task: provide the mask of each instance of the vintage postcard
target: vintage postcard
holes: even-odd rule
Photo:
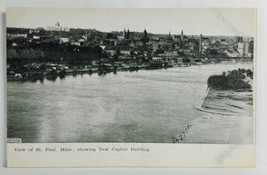
[[[185,8],[163,9],[158,8],[120,9],[64,8],[8,8],[6,16],[6,45],[7,97],[7,149],[8,167],[255,167],[255,78],[257,14],[255,8]]]

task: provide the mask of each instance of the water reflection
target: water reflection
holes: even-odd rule
[[[64,75],[60,75],[59,77],[62,81],[63,78],[64,80],[66,76]]]
[[[48,80],[54,82],[57,80],[58,76],[54,75],[56,76],[49,76],[45,78]]]
[[[99,77],[104,76],[108,73],[106,72],[104,72],[100,71],[102,72],[98,72],[98,76],[101,76]]]
[[[44,77],[42,77],[38,80],[42,83],[44,82]]]

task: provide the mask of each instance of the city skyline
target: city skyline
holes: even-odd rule
[[[197,35],[201,34],[205,35],[228,36],[250,36],[254,37],[256,33],[255,21],[256,13],[255,9],[244,9],[246,8],[238,9],[91,9],[53,8],[7,8],[7,27],[35,28],[40,27],[46,28],[55,24],[56,21],[59,21],[62,27],[90,29],[96,29],[103,32],[122,31],[129,28],[130,31],[143,32],[145,28],[149,33],[164,34],[171,32],[171,34],[180,34],[181,30],[183,30],[185,35]],[[199,20],[203,20],[203,22],[199,22]]]

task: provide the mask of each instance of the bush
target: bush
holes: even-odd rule
[[[253,73],[249,68],[248,70],[242,69],[237,69],[239,70],[235,70],[228,72],[227,76],[225,72],[224,71],[222,75],[214,75],[209,77],[208,80],[208,86],[211,88],[221,90],[251,90],[251,88],[252,88],[250,84],[244,81],[244,80],[246,77],[250,77],[252,80]]]

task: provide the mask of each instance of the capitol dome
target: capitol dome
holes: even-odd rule
[[[59,21],[56,21],[55,25],[56,27],[60,27],[60,25]]]

